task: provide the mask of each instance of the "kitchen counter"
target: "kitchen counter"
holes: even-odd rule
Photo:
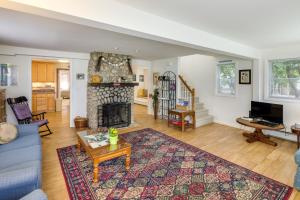
[[[55,93],[55,89],[53,88],[34,88],[32,91],[33,94],[44,93]]]

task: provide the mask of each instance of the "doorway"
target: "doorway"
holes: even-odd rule
[[[61,101],[61,109],[62,111],[69,110],[70,102],[70,70],[68,69],[64,69],[61,68],[57,69],[57,99],[60,99]]]
[[[52,126],[57,123],[69,124],[70,102],[70,63],[66,61],[62,62],[58,60],[42,59],[33,59],[32,62],[32,111],[37,113],[42,112],[46,112],[46,117]]]

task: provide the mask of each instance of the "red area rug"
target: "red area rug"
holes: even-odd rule
[[[226,199],[230,200],[235,199],[245,200],[249,199],[280,200],[284,200],[288,199],[292,192],[292,188],[288,186],[227,161],[204,151],[170,137],[164,134],[151,129],[144,129],[142,130],[120,135],[126,139],[132,146],[131,169],[127,172],[125,169],[125,159],[122,157],[100,164],[100,179],[99,183],[92,183],[93,173],[92,162],[85,152],[79,153],[75,146],[71,146],[63,148],[57,149],[58,155],[71,199],[82,199],[86,200],[91,199],[193,199],[207,199],[211,200]]]

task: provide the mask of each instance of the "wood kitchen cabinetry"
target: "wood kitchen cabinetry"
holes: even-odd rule
[[[54,63],[46,62],[41,62],[33,61],[32,64],[32,82],[55,82],[55,65]]]
[[[35,93],[33,94],[32,95],[32,111],[35,112],[55,112],[55,94],[53,93]]]

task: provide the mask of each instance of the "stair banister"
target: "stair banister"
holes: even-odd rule
[[[182,82],[185,87],[189,92],[191,94],[191,98],[192,110],[195,110],[195,89],[190,87],[187,83],[180,74],[179,77],[179,78],[181,82]]]

